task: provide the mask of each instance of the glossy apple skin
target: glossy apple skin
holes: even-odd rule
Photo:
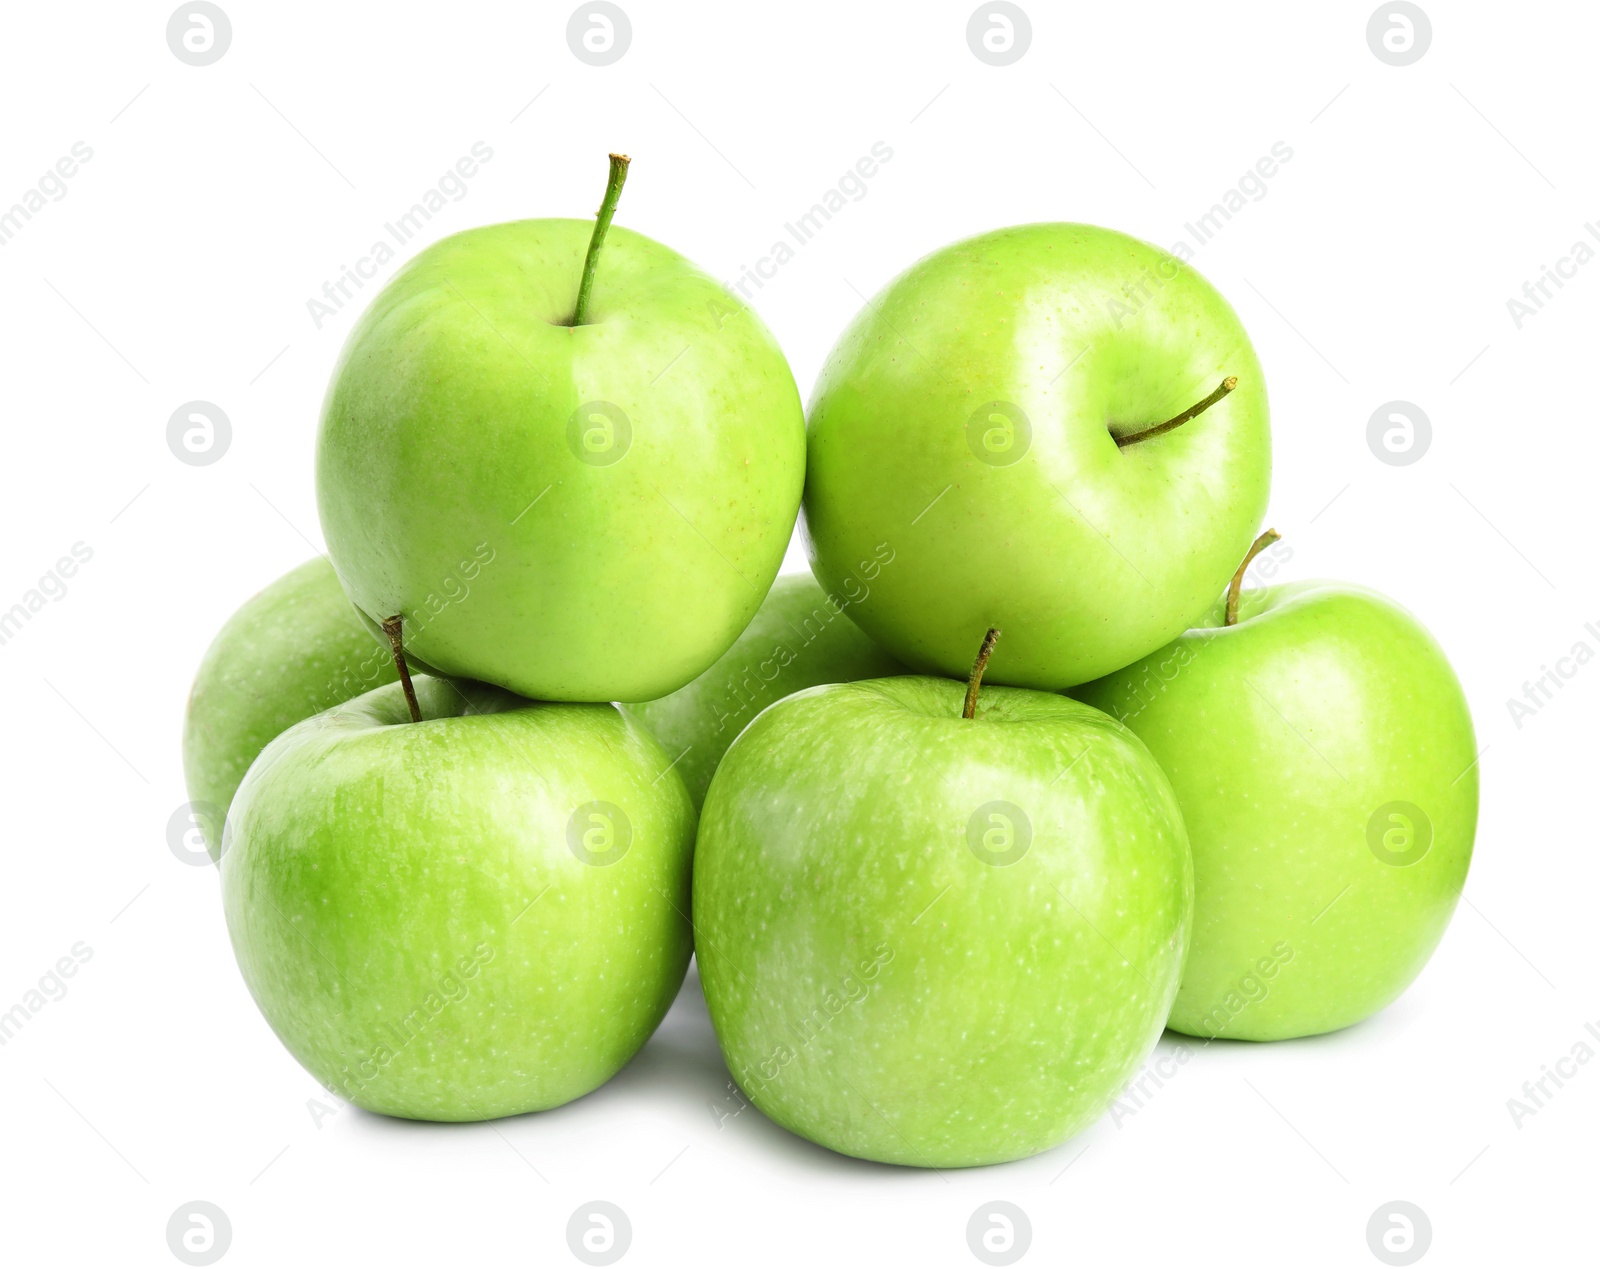
[[[251,763],[270,741],[294,724],[397,678],[392,655],[362,626],[326,557],[315,558],[291,571],[247,601],[222,627],[202,659],[186,706],[183,735],[183,760],[189,799],[194,806],[215,808],[215,814],[196,813],[195,820],[215,861],[220,848],[223,822],[235,792]]]
[[[402,614],[406,650],[421,664],[548,700],[647,700],[674,691],[707,669],[749,623],[777,572],[793,528],[803,481],[803,416],[791,372],[775,340],[754,314],[678,253],[615,225],[603,245],[586,325],[568,326],[592,224],[575,220],[531,220],[480,228],[444,239],[410,261],[364,312],[346,343],[325,401],[317,452],[318,506],[331,557],[353,602],[372,622]],[[597,411],[595,402],[620,411],[631,435]]]
[[[695,849],[694,908],[701,979],[724,1059],[750,1101],[780,1125],[833,1150],[871,1160],[938,1168],[1001,1162],[1047,1150],[1096,1119],[1158,1039],[1179,978],[1191,917],[1192,877],[1184,829],[1169,783],[1138,740],[1108,717],[1059,696],[985,686],[974,721],[960,718],[964,685],[949,680],[907,677],[811,688],[770,706],[735,741],[712,780]],[[977,853],[987,831],[1002,861],[990,862]]]
[[[1196,890],[1195,935],[1169,1026],[1195,1036],[1270,1041],[1331,1031],[1359,1022],[1395,1000],[1418,975],[1441,939],[1463,887],[1472,854],[1478,807],[1477,748],[1466,698],[1441,648],[1413,616],[1376,592],[1341,583],[1313,580],[1243,592],[1238,625],[1224,629],[1220,603],[1203,624],[1147,659],[1073,693],[1120,719],[1144,741],[1173,781],[1193,846]],[[1405,864],[1406,826],[1383,810],[1398,801],[1420,808],[1432,834],[1422,857]],[[1401,809],[1412,823],[1411,850],[1422,842],[1416,815]]]
[[[828,596],[810,575],[779,576],[750,626],[716,664],[687,686],[660,700],[622,707],[645,724],[677,760],[676,767],[699,808],[721,757],[745,725],[770,703],[810,686],[904,674],[906,669],[876,645],[845,615],[853,601],[842,595]]]
[[[987,674],[990,682],[1056,690],[1106,674],[1167,643],[1199,617],[1224,586],[1251,543],[1265,510],[1271,469],[1267,400],[1261,367],[1235,312],[1197,272],[1156,248],[1111,230],[1072,224],[1038,224],[994,231],[947,247],[911,266],[864,308],[830,353],[810,404],[804,516],[813,568],[825,588],[834,589],[886,544],[895,557],[852,616],[883,647],[912,668],[964,678],[986,627],[1004,630]],[[1230,374],[1238,388],[1203,414],[1168,433],[1119,449],[1113,438],[1171,419],[1212,392]],[[1029,424],[1031,439],[990,408],[996,401],[1018,408]]]
[[[413,725],[398,685],[382,688],[296,726],[272,743],[253,766],[237,794],[222,866],[226,918],[240,969],[262,1013],[296,1059],[327,1088],[369,1110],[398,1117],[450,1121],[487,1119],[561,1105],[603,1084],[644,1045],[682,984],[691,950],[688,910],[695,810],[657,742],[612,706],[532,703],[477,684],[458,687],[421,675],[415,681],[425,720]],[[574,840],[597,861],[607,859],[606,825],[577,812],[599,801],[619,809],[629,827],[625,849],[617,815],[611,813],[610,863],[580,859]]]

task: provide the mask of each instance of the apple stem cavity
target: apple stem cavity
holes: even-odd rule
[[[970,676],[962,713],[963,719],[970,720],[974,718],[981,681],[995,644],[1001,632],[998,628],[990,627],[984,636]]]
[[[607,186],[591,237],[583,267],[575,308],[570,325],[575,327],[586,323],[593,283],[600,251],[616,210],[631,160],[629,156],[613,153],[608,156],[610,165]]]
[[[1241,590],[1245,574],[1249,566],[1262,551],[1280,539],[1281,535],[1274,529],[1268,529],[1256,538],[1233,577],[1228,588],[1225,609],[1225,627],[1231,627],[1237,624]]]
[[[411,721],[418,724],[423,720],[402,645],[402,616],[396,615],[385,619],[381,623],[381,627],[389,641],[395,663],[407,702]]]
[[[1117,446],[1121,448],[1149,439],[1175,429],[1201,414],[1234,390],[1238,382],[1237,376],[1227,376],[1212,393],[1174,417],[1164,422],[1131,434],[1114,438]]]

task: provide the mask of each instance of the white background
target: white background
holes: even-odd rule
[[[229,1264],[573,1264],[564,1229],[582,1201],[618,1203],[634,1228],[626,1264],[975,1264],[964,1230],[979,1203],[1005,1198],[1031,1218],[1030,1263],[1376,1264],[1364,1230],[1379,1204],[1404,1198],[1428,1213],[1434,1265],[1591,1262],[1598,1061],[1517,1127],[1506,1102],[1600,1023],[1595,941],[1594,724],[1600,669],[1584,667],[1520,727],[1506,705],[1600,620],[1593,560],[1598,415],[1592,382],[1600,263],[1587,264],[1519,331],[1505,304],[1599,220],[1593,66],[1600,12],[1579,5],[1453,5],[1427,0],[1433,43],[1412,66],[1386,66],[1367,45],[1370,4],[1096,5],[1030,1],[1032,47],[1009,68],[982,64],[965,42],[971,3],[672,4],[627,0],[632,46],[614,66],[585,66],[567,47],[568,5],[224,3],[234,31],[225,57],[196,69],[168,51],[166,4],[9,5],[0,57],[0,209],[82,140],[94,157],[0,252],[6,462],[0,528],[0,610],[17,601],[80,540],[94,557],[0,652],[7,832],[0,878],[0,1011],[81,940],[94,951],[70,985],[0,1049],[0,1199],[8,1264],[175,1265],[164,1230],[180,1203],[207,1199],[231,1218]],[[1008,223],[1067,218],[1115,226],[1168,247],[1280,140],[1294,156],[1195,259],[1240,311],[1269,375],[1277,450],[1270,518],[1293,550],[1279,577],[1349,577],[1390,592],[1433,628],[1465,681],[1485,751],[1478,851],[1460,910],[1432,964],[1399,1003],[1366,1024],[1316,1041],[1205,1047],[1144,1107],[1029,1162],[944,1175],[851,1162],[790,1136],[732,1100],[695,980],[639,1059],[600,1092],[558,1111],[489,1125],[435,1127],[307,1108],[322,1095],[258,1016],[231,959],[214,872],[175,859],[165,827],[183,801],[179,727],[189,678],[214,631],[249,594],[321,548],[310,466],[319,400],[357,303],[316,328],[305,304],[479,140],[495,154],[424,236],[526,216],[592,214],[611,148],[636,158],[619,218],[731,280],[880,140],[894,158],[753,300],[786,349],[804,394],[843,323],[896,271],[949,240]],[[167,448],[168,415],[194,398],[216,402],[233,421],[232,446],[213,466],[185,466]],[[1432,419],[1432,447],[1409,467],[1381,464],[1366,443],[1369,415],[1400,398]]]

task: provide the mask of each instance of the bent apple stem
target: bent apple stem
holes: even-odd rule
[[[1274,529],[1269,528],[1254,541],[1232,579],[1228,588],[1225,610],[1225,626],[1231,627],[1237,623],[1241,589],[1246,571],[1255,558],[1266,548],[1280,539],[1281,535]]]
[[[962,713],[963,719],[970,720],[974,718],[981,681],[995,644],[1001,632],[998,628],[990,627],[984,636],[970,676]]]
[[[1114,438],[1117,446],[1123,448],[1138,442],[1149,439],[1175,429],[1201,414],[1234,390],[1238,382],[1237,376],[1227,376],[1211,394],[1167,421],[1128,435]]]
[[[402,616],[396,615],[385,619],[381,623],[381,627],[389,641],[395,663],[403,687],[412,723],[418,723],[423,721],[402,644]]]
[[[583,267],[573,316],[570,324],[575,327],[585,323],[599,254],[619,201],[630,161],[630,156],[613,153],[609,155],[610,166],[607,186],[591,237]]]

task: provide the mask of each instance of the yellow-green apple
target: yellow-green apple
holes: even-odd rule
[[[829,590],[886,543],[895,559],[851,617],[889,652],[916,670],[963,676],[976,641],[990,624],[1007,631],[989,673],[994,682],[1054,690],[1093,679],[1151,652],[1185,630],[1222,590],[1266,511],[1270,466],[1267,396],[1261,368],[1237,314],[1193,268],[1159,249],[1114,231],[1078,224],[1036,224],[991,232],[938,250],[896,277],[855,319],[831,352],[811,399],[804,515],[813,570]]]
[[[528,220],[475,229],[441,240],[410,261],[374,300],[350,334],[325,399],[317,449],[317,499],[330,554],[351,600],[374,626],[399,615],[412,665],[487,681],[541,700],[646,700],[674,691],[708,668],[750,622],[779,567],[795,520],[803,479],[803,418],[793,377],[776,342],[754,313],[683,257],[641,234],[609,226],[626,161],[613,155],[612,181],[598,221]]]
[[[1177,987],[1191,919],[1192,879],[1186,835],[1172,791],[1156,762],[1132,734],[1107,716],[1062,696],[1004,687],[984,688],[973,716],[964,718],[961,682],[909,676],[811,688],[771,705],[737,738],[713,777],[700,822],[693,885],[699,964],[710,1013],[727,1066],[752,1104],[787,1129],[839,1152],[873,1160],[942,1168],[1008,1161],[1048,1149],[1095,1120],[1155,1045]]]
[[[1196,897],[1194,936],[1169,1026],[1188,1035],[1271,1041],[1331,1031],[1360,1021],[1392,1002],[1422,970],[1447,926],[1465,881],[1473,847],[1478,805],[1478,770],[1473,725],[1460,684],[1439,645],[1413,616],[1375,592],[1343,582],[1305,581],[1233,593],[1237,620],[1229,622],[1226,600],[1171,645],[1073,694],[1117,717],[1143,740],[1171,778],[1193,843]]]
[[[648,1039],[680,987],[690,955],[689,886],[696,812],[658,742],[609,704],[532,703],[495,688],[416,677],[417,721],[411,721],[402,684],[390,684],[299,724],[272,742],[252,766],[236,796],[222,866],[225,913],[240,971],[267,1020],[296,1059],[325,1086],[370,1111],[420,1120],[479,1120],[556,1106],[591,1091],[620,1069]]]

